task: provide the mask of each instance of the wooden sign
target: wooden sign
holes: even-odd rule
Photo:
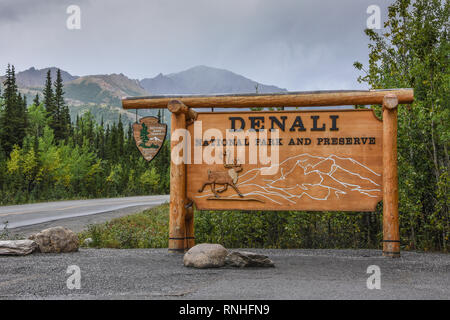
[[[140,119],[139,123],[133,123],[133,133],[136,145],[143,156],[145,160],[150,161],[157,155],[163,144],[166,136],[167,126],[168,125],[159,123],[158,118],[154,117],[145,117]]]
[[[223,113],[199,113],[196,121],[202,121],[202,130],[219,129],[224,137],[221,141],[215,139],[205,140],[194,139],[194,128],[192,124],[187,126],[192,138],[191,146],[193,155],[195,147],[222,146],[224,152],[227,145],[234,144],[234,161],[227,161],[223,164],[187,164],[187,198],[191,199],[199,210],[266,210],[373,211],[378,203],[383,198],[382,187],[382,178],[383,156],[382,152],[383,124],[372,111],[364,110],[243,112]],[[269,176],[262,171],[270,165],[254,164],[249,164],[250,152],[255,153],[254,145],[266,145],[269,154],[271,145],[277,145],[279,152],[278,167]],[[267,131],[267,139],[252,140],[248,137],[230,140],[225,138],[227,129],[251,129],[257,132],[261,129],[278,129],[279,136],[276,140],[271,138],[271,133]],[[240,159],[236,151],[239,144],[245,148],[245,159]]]
[[[356,211],[373,211],[379,201],[383,199],[383,256],[400,257],[400,244],[398,202],[397,133],[397,108],[399,104],[411,104],[414,100],[414,91],[410,89],[388,89],[380,90],[293,92],[270,94],[250,94],[163,96],[137,97],[122,99],[124,109],[154,109],[167,107],[171,114],[172,139],[171,143],[169,252],[183,252],[194,245],[194,215],[193,206],[201,210],[275,210]],[[383,105],[383,121],[377,119],[371,110],[282,111],[236,112],[235,109],[257,107],[287,107],[371,105]],[[249,158],[260,154],[253,147],[277,145],[279,158],[274,172],[274,163],[249,162]],[[187,162],[173,161],[181,155],[176,148],[181,140],[187,149],[180,152],[189,160],[190,154],[196,157],[204,151],[208,155],[212,149],[218,158],[224,156],[226,163],[197,161]],[[240,137],[224,140],[227,129],[252,129],[260,134],[259,139]],[[213,108],[234,108],[230,113],[197,113],[194,109]],[[266,137],[261,137],[261,129],[277,129],[278,137],[275,132],[268,132]],[[206,133],[198,138],[196,134],[200,120],[202,125],[201,131]],[[227,147],[230,142],[240,153]]]

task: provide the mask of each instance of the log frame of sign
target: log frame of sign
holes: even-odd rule
[[[170,204],[169,227],[169,252],[183,252],[195,245],[194,232],[194,218],[192,204],[186,197],[186,163],[176,164],[171,160],[170,177]],[[197,117],[197,113],[193,110],[189,108],[180,101],[176,100],[171,100],[168,104],[167,108],[172,113],[171,118],[171,131],[172,137],[175,130],[180,129],[186,129],[187,122],[195,121]],[[172,151],[179,142],[171,139],[171,149]],[[188,137],[183,136],[183,143]]]
[[[397,129],[398,99],[396,95],[388,94],[383,98],[383,256],[392,257],[400,257],[399,213],[398,208],[398,203],[399,199],[398,192],[397,141]]]
[[[202,97],[176,97],[182,99],[192,107],[206,108],[212,105],[218,105],[222,107],[229,107],[272,106],[296,105],[315,106],[357,104],[380,104],[382,98],[383,114],[383,255],[389,257],[400,257],[400,249],[399,220],[398,203],[397,132],[397,108],[399,103],[412,103],[414,99],[413,89],[396,89],[364,92],[328,92],[275,95],[241,95]],[[184,252],[195,244],[194,233],[194,217],[192,203],[186,197],[186,164],[175,164],[171,160],[170,188],[169,252]],[[180,128],[186,129],[186,124],[196,120],[197,113],[178,100],[173,100],[175,97],[145,97],[122,99],[123,109],[142,108],[160,108],[164,103],[168,103],[167,108],[172,112],[171,133]],[[171,141],[171,148],[177,145],[179,141]]]

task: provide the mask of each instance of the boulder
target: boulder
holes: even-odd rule
[[[267,256],[250,252],[240,251],[233,251],[226,256],[225,261],[226,266],[233,267],[241,267],[239,268],[248,267],[274,267],[274,263]]]
[[[5,241],[0,241],[0,255],[26,255],[30,254],[35,251],[38,247],[37,243],[35,241],[29,240],[9,240]]]
[[[54,227],[43,230],[40,232],[29,237],[30,240],[34,240],[38,245],[39,251],[43,253],[52,253],[73,252],[78,250],[79,244],[77,235],[69,229],[64,227],[58,226],[59,227]]]
[[[184,256],[183,262],[186,267],[203,268],[216,268],[224,266],[225,262],[225,259],[228,254],[228,250],[219,244],[212,244],[205,243],[196,245],[187,251]]]

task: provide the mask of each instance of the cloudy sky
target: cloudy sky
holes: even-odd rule
[[[359,73],[351,66],[355,60],[366,62],[368,53],[366,36],[363,31],[369,16],[366,12],[369,5],[378,5],[381,9],[381,21],[385,21],[388,5],[394,0],[177,0],[0,0],[0,68],[5,69],[7,63],[13,63],[19,72],[32,66],[38,68],[56,66],[75,75],[122,73],[132,78],[140,79],[184,70],[197,65],[204,65],[227,69],[262,83],[275,85],[292,90],[347,89],[366,88],[365,84],[359,84],[356,80]],[[81,30],[69,30],[65,24],[70,15],[66,13],[68,5],[78,5],[81,10]]]

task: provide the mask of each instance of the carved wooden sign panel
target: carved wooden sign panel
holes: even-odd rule
[[[222,145],[225,158],[231,155],[225,153],[227,144],[234,144],[234,155],[222,164],[193,161],[187,165],[187,197],[193,201],[199,210],[284,210],[329,211],[373,211],[378,202],[382,200],[382,121],[376,118],[372,110],[291,111],[238,112],[232,113],[199,113],[196,121],[201,121],[202,132],[212,129],[218,129],[222,134],[222,139],[195,137],[194,124],[187,126],[191,137],[191,155],[195,154],[195,148],[204,150],[208,147]],[[250,156],[254,156],[255,150],[251,148],[252,144],[259,146],[266,145],[269,153],[272,145],[277,145],[279,149],[278,165],[269,170],[270,164],[255,163],[249,163]],[[266,138],[259,136],[257,140],[247,138],[226,140],[226,129],[245,130],[251,129],[258,134],[260,129],[277,129],[279,136],[275,139],[269,130]],[[244,147],[246,156],[236,154],[239,145]]]
[[[145,117],[140,119],[139,123],[133,123],[133,133],[136,145],[143,156],[147,161],[151,161],[158,153],[165,140],[167,128],[167,125],[159,123],[158,118],[154,117]]]

